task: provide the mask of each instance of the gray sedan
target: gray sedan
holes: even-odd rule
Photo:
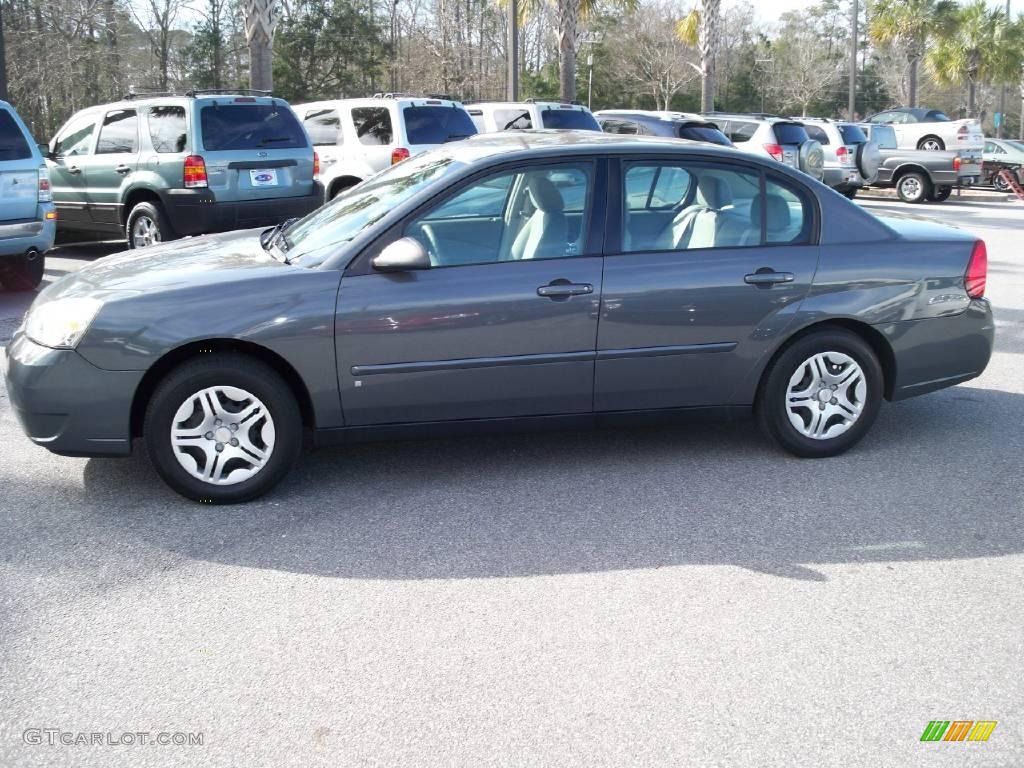
[[[881,405],[978,377],[989,361],[995,331],[985,288],[985,244],[964,232],[908,220],[881,221],[803,174],[773,161],[707,145],[593,133],[535,132],[478,136],[407,160],[360,184],[306,218],[276,228],[207,236],[104,258],[43,290],[8,348],[7,384],[12,405],[30,439],[64,456],[122,456],[141,437],[160,476],[192,500],[230,502],[252,499],[273,487],[297,460],[303,446],[440,433],[613,424],[653,417],[660,421],[696,408],[754,410],[764,431],[784,449],[803,457],[830,457],[849,449],[867,433]]]

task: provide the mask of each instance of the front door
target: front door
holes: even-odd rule
[[[621,164],[621,244],[606,260],[596,368],[595,411],[606,411],[734,404],[734,392],[787,325],[810,285],[817,263],[818,246],[812,244],[815,224],[810,194],[791,182],[731,163],[678,160],[632,160]]]
[[[70,122],[53,141],[51,151],[55,158],[47,161],[53,199],[58,212],[58,221],[61,229],[92,229],[92,223],[90,215],[85,172],[86,160],[91,157],[98,118],[97,114],[88,114]]]
[[[342,279],[336,322],[338,373],[346,424],[355,425],[585,413],[592,411],[594,363],[602,273],[600,229],[602,214],[593,212],[597,163],[585,161],[524,166],[497,171],[471,181],[414,217],[384,239],[402,236],[418,239],[430,256],[432,268],[399,273],[378,273],[357,262]]]

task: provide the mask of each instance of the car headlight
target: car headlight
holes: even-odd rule
[[[89,298],[67,298],[53,300],[29,311],[25,326],[25,333],[34,343],[53,348],[74,348],[86,332],[102,305],[100,300]]]

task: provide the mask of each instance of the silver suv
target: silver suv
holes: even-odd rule
[[[852,199],[860,189],[876,179],[880,163],[879,144],[870,141],[862,129],[855,124],[833,121],[826,118],[799,118],[808,135],[822,145],[824,156],[824,171],[823,182],[837,191]]]
[[[480,102],[467,104],[467,108],[480,133],[486,133],[513,130],[552,129],[563,129],[601,131],[601,127],[590,110],[579,104],[560,102],[537,101],[531,99],[523,102]]]
[[[824,155],[820,144],[809,136],[802,123],[791,119],[763,114],[735,114],[716,112],[703,113],[711,118],[740,151],[769,157],[806,173],[820,181],[824,174]]]

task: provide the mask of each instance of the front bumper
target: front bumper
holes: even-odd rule
[[[35,249],[42,253],[53,247],[56,230],[56,218],[46,219],[46,215],[55,212],[54,203],[40,203],[37,208],[37,214],[35,218],[19,221],[0,221],[0,257],[23,255],[31,249]]]
[[[315,182],[310,194],[302,196],[273,198],[243,201],[219,201],[210,189],[167,189],[163,195],[164,208],[176,233],[180,235],[194,235],[271,226],[291,218],[304,216],[320,207],[324,202],[324,191],[320,182]]]
[[[73,350],[58,350],[38,345],[19,332],[8,346],[5,376],[10,403],[24,431],[32,441],[57,454],[69,456],[125,456],[131,452],[130,422],[132,401],[144,371],[107,371],[94,366]]]
[[[875,326],[889,341],[894,352],[896,373],[891,390],[891,400],[900,400],[952,386],[979,376],[987,366],[993,350],[995,328],[990,304],[987,299],[972,300],[964,312],[952,316],[897,322]]]

